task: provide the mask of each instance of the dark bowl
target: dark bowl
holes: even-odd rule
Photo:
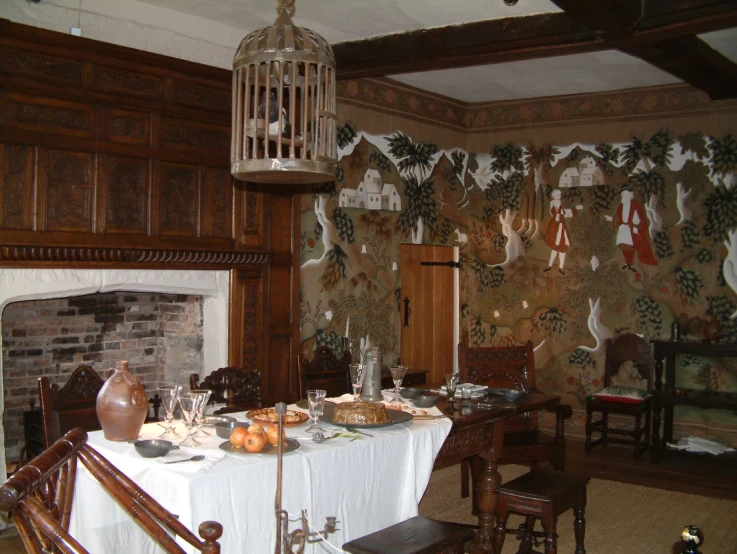
[[[151,439],[147,440],[140,440],[135,442],[134,446],[139,455],[145,458],[157,458],[166,455],[169,451],[179,449],[179,446],[173,445],[170,441],[159,439]]]
[[[414,399],[413,403],[416,407],[423,408],[434,407],[436,404],[439,398],[438,396],[430,395],[422,395],[415,399]]]
[[[251,424],[247,422],[239,421],[230,421],[228,422],[216,423],[214,426],[217,436],[224,439],[229,439],[232,431],[237,427],[243,427],[247,429]]]
[[[514,389],[490,388],[486,391],[489,394],[502,396],[503,399],[508,402],[514,402],[519,400],[527,393],[523,390]]]
[[[421,389],[407,388],[402,388],[401,391],[401,396],[405,398],[412,399],[417,398],[425,394],[425,390]]]

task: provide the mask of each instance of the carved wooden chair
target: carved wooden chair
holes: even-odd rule
[[[306,390],[318,389],[327,390],[327,397],[336,397],[352,391],[349,367],[352,359],[350,351],[345,350],[340,358],[336,357],[332,349],[327,346],[321,346],[315,352],[311,361],[305,359],[300,354],[297,359],[299,390],[300,398],[306,398]]]
[[[47,448],[60,438],[63,434],[72,429],[78,427],[88,431],[100,430],[101,426],[96,414],[96,399],[99,391],[105,382],[91,366],[79,366],[71,375],[68,381],[61,387],[56,384],[51,384],[49,378],[44,376],[38,379],[38,387],[43,424],[44,440]]]
[[[653,379],[651,350],[647,341],[636,334],[622,334],[614,341],[608,339],[606,345],[606,357],[604,379],[604,390],[588,398],[586,404],[587,416],[585,450],[590,455],[592,448],[600,444],[619,443],[634,445],[634,459],[639,460],[642,453],[650,444],[651,406],[650,394]],[[613,382],[622,367],[622,363],[631,362],[641,381],[646,383],[644,389],[618,386],[614,386]],[[609,414],[617,414],[634,418],[634,428],[624,429],[609,427]],[[600,438],[592,442],[592,435],[595,431],[600,433]],[[601,418],[593,421],[593,412],[601,412]],[[610,438],[609,433],[629,438]],[[646,425],[641,424],[644,415]]]
[[[21,468],[0,487],[0,510],[10,511],[27,552],[33,554],[56,552],[67,554],[84,554],[88,552],[68,533],[74,494],[78,460],[101,485],[119,504],[167,553],[178,554],[186,552],[173,540],[172,534],[180,537],[205,554],[219,554],[220,547],[217,541],[222,535],[222,525],[213,521],[202,522],[199,527],[200,540],[174,516],[95,450],[87,444],[87,433],[78,427],[69,432],[40,455]]]
[[[201,389],[207,389],[212,391],[209,402],[210,404],[225,403],[225,407],[216,410],[215,414],[221,414],[247,410],[261,408],[262,404],[260,387],[261,383],[261,371],[234,367],[224,367],[216,370],[204,378],[201,382],[198,374],[190,374],[190,390]]]
[[[529,340],[525,345],[506,347],[482,347],[474,348],[459,344],[459,381],[485,385],[494,388],[509,388],[528,392],[535,389],[535,372],[533,344]],[[555,408],[556,418],[556,427],[554,437],[538,431],[537,413],[533,412],[518,415],[505,420],[505,429],[503,450],[499,464],[530,464],[535,466],[542,462],[550,463],[555,469],[563,470],[565,466],[565,453],[564,420],[572,416],[571,406],[559,405]],[[469,493],[468,469],[470,464],[473,486],[474,510],[477,506],[475,484],[481,470],[480,459],[476,456],[462,462],[462,497],[467,497]]]

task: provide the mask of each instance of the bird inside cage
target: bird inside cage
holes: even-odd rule
[[[282,136],[287,136],[291,131],[286,110],[283,106],[280,111],[276,92],[273,88],[269,94],[268,135],[270,136],[278,134],[279,118],[279,114],[281,110],[281,118]],[[262,94],[257,114],[259,119],[267,119],[266,114],[266,93]]]

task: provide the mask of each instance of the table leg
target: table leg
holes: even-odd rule
[[[497,498],[497,488],[501,482],[501,476],[498,471],[498,462],[500,458],[503,445],[504,429],[504,423],[502,419],[494,423],[492,449],[481,454],[482,468],[478,483],[478,517],[479,525],[474,548],[474,552],[493,553],[493,545],[494,529]]]

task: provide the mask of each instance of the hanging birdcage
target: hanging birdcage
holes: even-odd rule
[[[337,163],[337,141],[335,60],[332,48],[322,37],[308,29],[295,26],[289,17],[294,8],[294,0],[278,0],[278,16],[274,25],[254,31],[243,39],[236,52],[233,65],[233,99],[231,159],[231,173],[236,179],[261,183],[295,184],[316,183],[334,180]]]

